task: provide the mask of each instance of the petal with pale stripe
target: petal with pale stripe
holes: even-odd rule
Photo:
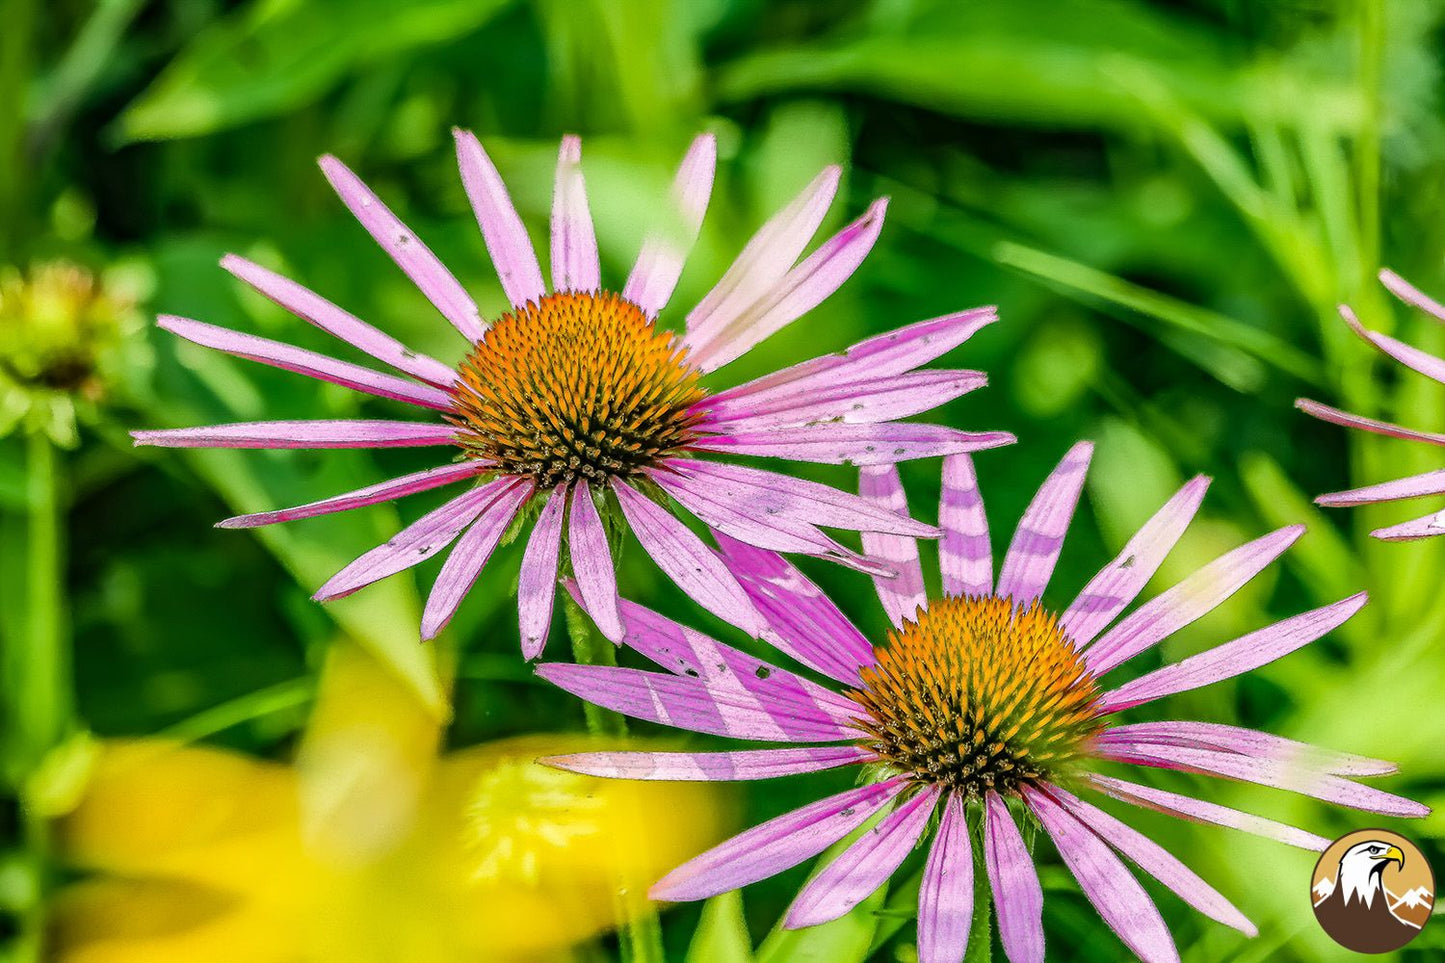
[[[672,187],[672,200],[675,206],[676,221],[653,229],[644,240],[637,260],[624,286],[623,297],[638,306],[650,317],[655,317],[668,303],[679,279],[688,253],[694,243],[710,199],[716,166],[716,140],[713,134],[702,134],[694,140],[680,165]]]
[[[469,131],[453,129],[457,158],[464,188],[504,291],[514,308],[520,308],[529,302],[540,302],[546,292],[536,254],[525,227],[512,202],[502,179],[477,138]]]
[[[1097,774],[1086,774],[1086,778],[1095,789],[1123,802],[1197,823],[1208,823],[1244,832],[1314,852],[1323,852],[1331,844],[1328,839],[1276,821],[1224,807],[1214,803],[1167,791]]]
[[[955,454],[944,459],[939,518],[943,534],[939,547],[939,561],[944,594],[951,596],[973,595],[985,596],[993,593],[993,560],[987,518],[972,459],[968,454]]]
[[[239,423],[174,429],[132,431],[131,435],[136,445],[181,448],[285,449],[327,449],[437,446],[455,443],[456,429],[449,424],[379,420],[293,420]]]
[[[553,289],[558,292],[593,291],[600,289],[600,267],[598,251],[581,164],[581,140],[573,134],[562,138],[556,170],[551,225],[551,266]]]
[[[1012,598],[1017,606],[1027,606],[1040,598],[1050,579],[1079,499],[1093,451],[1093,443],[1081,442],[1071,448],[1040,488],[1021,518],[1004,559],[997,587],[998,596]]]
[[[1043,963],[1045,947],[1042,920],[1043,893],[1032,858],[1006,805],[996,792],[989,790],[985,797],[984,844],[984,860],[992,892],[1002,944],[1010,963]]]
[[[918,902],[918,963],[961,963],[967,950],[974,908],[974,866],[967,819],[962,801],[955,795],[950,795],[945,803],[939,827],[923,872]]]
[[[814,772],[874,761],[877,757],[868,750],[855,746],[810,746],[804,747],[723,752],[668,752],[622,751],[592,752],[541,758],[540,763],[574,772],[605,778],[674,781],[743,781]]]
[[[563,519],[567,497],[566,488],[560,486],[549,495],[537,518],[523,555],[518,581],[519,625],[523,658],[529,660],[538,657],[544,650],[551,625],[557,580]]]
[[[230,529],[249,528],[324,515],[384,502],[477,476],[488,469],[486,465],[471,461],[464,461],[425,470],[369,486],[344,494],[290,508],[233,517],[217,523],[216,527]]]
[[[499,493],[459,539],[444,563],[427,598],[421,622],[422,640],[432,640],[445,628],[474,584],[522,505],[531,495],[534,489],[532,482],[509,479],[514,483]]]
[[[623,636],[615,569],[606,532],[592,497],[588,481],[580,478],[573,487],[568,516],[568,543],[571,562],[582,604],[605,637],[619,644]]]
[[[905,620],[916,620],[917,613],[928,606],[918,548],[916,540],[904,536],[865,532],[861,534],[864,553],[882,560],[898,573],[893,578],[874,576],[873,581],[883,609],[895,627],[900,627]],[[860,495],[881,508],[899,515],[906,515],[908,511],[907,501],[896,466],[890,465],[860,468]]]

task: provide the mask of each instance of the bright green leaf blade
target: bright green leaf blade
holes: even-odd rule
[[[752,963],[753,956],[744,915],[740,891],[731,891],[709,899],[705,904],[700,921],[689,946],[685,963]]]

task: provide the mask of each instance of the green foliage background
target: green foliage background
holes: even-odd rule
[[[700,297],[753,229],[826,162],[848,169],[835,227],[881,193],[894,198],[880,244],[839,295],[723,373],[729,383],[924,317],[975,304],[998,303],[1004,320],[955,354],[959,365],[987,369],[993,382],[932,420],[1017,432],[1021,444],[978,458],[997,548],[1050,466],[1077,437],[1099,443],[1088,492],[1047,600],[1061,605],[1190,474],[1215,476],[1203,514],[1155,583],[1156,591],[1231,545],[1299,520],[1311,530],[1279,566],[1163,648],[1169,659],[1365,587],[1373,603],[1335,636],[1248,677],[1175,698],[1158,714],[1245,724],[1402,763],[1392,789],[1444,804],[1445,545],[1373,543],[1369,529],[1422,513],[1410,506],[1322,514],[1312,495],[1440,466],[1439,449],[1356,436],[1294,411],[1299,394],[1436,432],[1445,429],[1445,389],[1383,363],[1342,325],[1334,305],[1348,300],[1368,325],[1443,354],[1445,330],[1391,302],[1373,278],[1387,264],[1435,295],[1445,293],[1445,131],[1441,124],[1441,4],[1432,0],[1024,0],[957,2],[918,0],[248,0],[5,0],[0,16],[0,261],[66,256],[144,280],[145,306],[326,350],[326,338],[236,285],[215,263],[228,250],[277,267],[416,347],[450,359],[459,349],[451,330],[351,219],[313,165],[327,151],[345,159],[431,245],[490,313],[504,305],[455,172],[450,126],[473,128],[492,151],[535,238],[543,240],[557,136],[580,132],[607,280],[625,278],[647,212],[694,132],[715,130],[722,150],[717,190],[674,306]],[[373,646],[441,710],[447,700],[415,638],[417,596],[436,564],[323,608],[307,597],[327,575],[434,504],[439,495],[253,533],[211,530],[219,517],[308,500],[426,465],[426,453],[132,452],[125,429],[271,417],[392,416],[388,405],[147,333],[150,350],[64,463],[65,576],[75,693],[54,724],[104,735],[173,733],[282,758],[305,715],[321,651],[340,626]],[[1339,959],[1306,905],[1310,855],[1223,831],[1129,813],[1260,923],[1255,942],[1204,919],[1150,883],[1188,961]],[[513,551],[488,570],[443,643],[458,653],[450,743],[582,726],[581,704],[537,682],[516,655]],[[1127,956],[1041,842],[1051,959],[1107,962]],[[25,445],[17,436],[0,443],[6,646],[22,644],[27,494]],[[1335,835],[1377,821],[1257,788],[1160,775],[1156,782]],[[833,932],[814,959],[910,959],[906,891],[892,910]],[[633,547],[621,577],[629,595],[736,642],[672,590]],[[804,875],[802,868],[743,895],[754,943],[763,940]],[[837,782],[822,777],[753,785],[747,793],[749,819],[775,814]],[[872,633],[884,624],[862,576],[817,566],[810,569]],[[938,490],[936,461],[904,466],[916,512],[929,516]],[[682,959],[700,915],[692,906],[663,915],[668,955]],[[1421,840],[1445,873],[1440,817],[1398,828]],[[8,729],[13,736],[38,709],[10,674]],[[1405,956],[1425,960],[1445,950],[1445,924],[1435,923]],[[0,873],[0,899],[24,902],[13,873]],[[807,949],[773,942],[771,960],[802,959]],[[851,470],[806,472],[848,486]]]

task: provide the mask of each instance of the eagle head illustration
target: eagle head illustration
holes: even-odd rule
[[[1386,865],[1393,863],[1403,869],[1406,854],[1398,847],[1384,840],[1365,840],[1349,847],[1340,858],[1334,885],[1328,896],[1315,905],[1316,914],[1323,928],[1343,944],[1361,952],[1387,952],[1401,947],[1417,933],[1419,928],[1398,918],[1391,909],[1382,878]]]

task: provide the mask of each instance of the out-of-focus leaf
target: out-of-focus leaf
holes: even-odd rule
[[[154,140],[201,135],[293,109],[322,94],[351,71],[396,54],[449,40],[479,28],[511,0],[415,0],[400,4],[385,0],[258,0],[237,13],[204,29],[120,118],[120,136],[125,140]]]
[[[700,921],[691,941],[685,963],[752,963],[753,957],[743,910],[741,893],[735,890],[714,897],[705,903]]]

